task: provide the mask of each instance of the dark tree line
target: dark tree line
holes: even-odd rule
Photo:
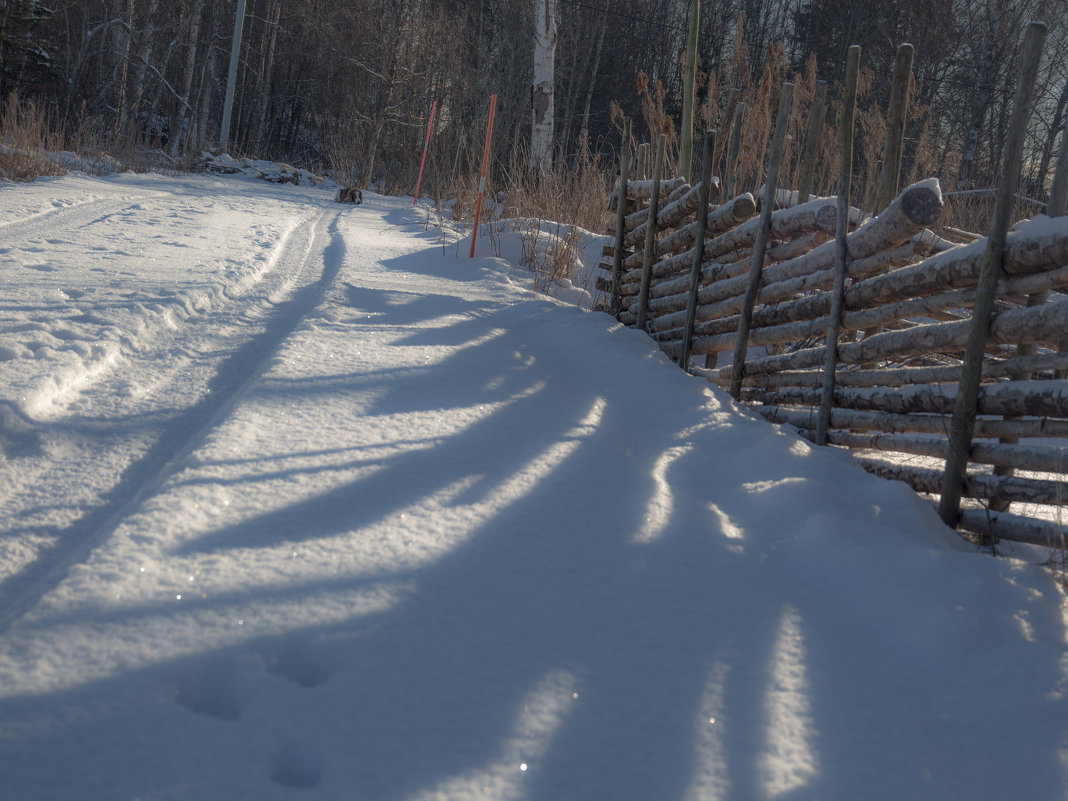
[[[340,170],[365,183],[372,178],[386,189],[410,190],[432,101],[439,103],[427,180],[444,187],[478,163],[490,93],[499,94],[493,153],[500,169],[525,164],[530,135],[530,98],[533,46],[533,1],[523,0],[248,0],[229,147],[234,152]],[[1051,25],[1025,173],[1039,195],[1052,171],[1068,100],[1068,0],[705,0],[701,8],[698,97],[705,123],[722,124],[730,87],[782,80],[815,58],[818,73],[835,87],[849,45],[861,44],[870,84],[865,103],[886,103],[895,47],[906,40],[915,44],[913,115],[908,136],[913,148],[923,135],[934,144],[937,170],[956,181],[982,187],[992,182],[1003,145],[1022,28],[1032,18]],[[0,0],[0,97],[14,93],[43,107],[69,136],[117,143],[136,140],[181,159],[217,144],[237,0]],[[681,89],[689,0],[559,0],[559,43],[556,49],[554,154],[561,164],[587,153],[614,159],[620,135],[612,104],[639,122],[638,137],[651,138],[650,127],[681,119]]]

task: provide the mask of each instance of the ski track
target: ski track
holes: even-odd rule
[[[269,363],[279,345],[318,302],[339,271],[345,248],[336,227],[340,212],[320,207],[311,221],[304,215],[289,215],[283,233],[254,270],[239,273],[236,279],[177,294],[166,302],[150,305],[138,304],[125,330],[111,330],[114,339],[104,344],[81,343],[87,354],[74,370],[44,376],[38,397],[24,396],[22,403],[0,399],[0,435],[14,425],[31,439],[49,436],[74,441],[86,510],[69,512],[73,518],[66,527],[39,526],[37,553],[21,554],[14,572],[0,575],[0,633],[6,630],[53,587],[147,495],[152,492],[224,415]],[[104,221],[113,215],[138,210],[149,194],[112,200],[92,201],[40,215],[37,219],[4,227],[5,242],[32,242],[46,230],[55,242],[59,224],[66,231]],[[154,375],[156,385],[148,398],[132,396],[124,385],[126,376]],[[42,508],[13,508],[10,497],[0,508],[9,526],[23,524]],[[21,487],[36,486],[35,498],[48,498],[49,476],[23,473],[16,480]],[[175,413],[167,401],[172,392],[187,391],[195,385],[201,399]],[[138,430],[137,416],[155,417],[147,431]],[[115,464],[115,442],[120,443],[121,464]],[[69,474],[52,478],[69,487]]]

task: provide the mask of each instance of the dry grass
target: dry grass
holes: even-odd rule
[[[582,231],[600,232],[605,230],[609,222],[607,210],[609,189],[604,166],[584,148],[574,168],[559,165],[541,177],[526,169],[513,170],[506,190],[507,204],[505,216],[517,219],[523,249],[522,262],[534,272],[536,289],[545,290],[551,284],[565,278],[571,281],[578,256]]]
[[[52,132],[55,128],[47,114],[31,101],[23,101],[13,92],[5,101],[0,119],[0,178],[22,182],[31,181],[40,176],[60,175],[66,173],[57,155],[62,146],[59,137]]]

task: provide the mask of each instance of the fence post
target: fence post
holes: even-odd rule
[[[721,129],[725,134],[717,137],[717,145],[713,157],[713,175],[719,175],[721,188],[725,193],[725,175],[723,171],[723,163],[724,151],[728,143],[730,131],[729,127],[740,99],[741,91],[737,88],[731,88],[728,94],[728,100],[722,121]],[[721,195],[721,199],[730,199],[730,195]]]
[[[636,180],[645,180],[649,178],[649,159],[650,143],[641,143],[637,148],[635,171],[635,176]]]
[[[681,174],[690,182],[692,174],[693,126],[695,100],[696,76],[696,65],[700,9],[700,0],[690,0],[690,13],[683,81],[683,105],[681,125],[679,162]]]
[[[904,133],[907,117],[908,91],[914,54],[914,49],[911,44],[905,43],[899,46],[896,54],[888,112],[886,137],[882,171],[880,176],[874,213],[879,214],[897,197],[899,187]]]
[[[1047,215],[1051,217],[1065,215],[1068,202],[1068,114],[1066,114],[1064,129],[1062,136],[1062,147],[1055,173],[1047,209]]]
[[[847,269],[847,243],[853,159],[854,121],[861,48],[854,44],[848,49],[845,87],[840,122],[840,171],[837,204],[834,286],[825,345],[825,358],[821,402],[817,422],[815,443],[821,446],[826,445],[834,394],[838,351],[838,342],[844,303],[845,281]]]
[[[730,394],[737,400],[740,396],[752,317],[761,278],[777,188],[778,175],[792,103],[793,83],[783,83],[765,185],[765,190],[752,258],[748,284],[740,314],[731,373]]]
[[[1052,218],[1064,215],[1066,202],[1066,181],[1068,169],[1068,118],[1066,118],[1065,134],[1062,140],[1062,146],[1046,211],[1046,215]],[[1035,307],[1045,304],[1049,297],[1049,289],[1029,295],[1027,299],[1027,307]],[[1016,350],[1016,356],[1034,355],[1037,351],[1037,346],[1033,343],[1019,344]],[[1011,501],[991,501],[990,508],[995,511],[1008,511]],[[1015,468],[1011,467],[995,466],[994,475],[1011,476],[1015,475]],[[1019,437],[1000,437],[999,443],[1018,444]],[[1025,380],[1031,378],[1031,373],[1023,373],[1018,378]],[[1064,375],[1057,371],[1055,377],[1064,379]],[[1004,419],[1017,419],[1008,416]]]
[[[621,307],[621,281],[623,270],[625,228],[627,181],[629,169],[629,154],[631,131],[631,119],[625,119],[620,158],[620,175],[617,198],[616,238],[613,256],[611,314],[618,317]]]
[[[1021,66],[1006,145],[1001,180],[982,264],[970,328],[953,412],[938,514],[947,525],[955,528],[960,516],[960,504],[963,493],[975,422],[984,350],[989,333],[997,281],[1001,274],[1010,215],[1015,192],[1020,176],[1023,147],[1042,47],[1047,33],[1047,25],[1037,21],[1029,24],[1026,30],[1021,58]]]
[[[648,309],[648,303],[657,228],[656,222],[659,210],[662,167],[665,155],[666,139],[666,134],[659,134],[657,139],[652,178],[652,195],[650,201],[643,255],[643,270],[640,288],[636,327],[640,330],[644,330]]]
[[[738,102],[733,122],[725,172],[724,199],[728,200],[733,198],[735,194],[735,177],[740,138],[745,107],[745,102]]]
[[[807,202],[810,198],[814,180],[815,165],[819,154],[819,144],[826,111],[827,83],[821,80],[817,82],[808,121],[802,158],[802,164],[799,182],[798,204]]]
[[[717,136],[716,130],[706,132],[702,151],[701,182],[699,193],[699,205],[696,222],[695,241],[690,281],[690,292],[687,310],[687,315],[678,365],[683,369],[689,371],[689,366],[700,284],[700,274],[703,260],[713,166],[713,158]]]

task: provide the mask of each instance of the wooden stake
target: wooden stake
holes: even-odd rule
[[[1047,210],[1047,215],[1051,217],[1062,216],[1066,213],[1066,205],[1068,205],[1068,115],[1067,113],[1062,138],[1062,147],[1055,173]]]
[[[861,47],[854,45],[849,48],[847,58],[845,91],[840,121],[840,170],[837,205],[837,219],[834,285],[831,303],[831,310],[826,337],[822,396],[816,432],[816,445],[825,445],[833,400],[838,353],[838,342],[843,310],[848,253],[847,245],[849,204],[853,156],[854,122]]]
[[[652,179],[653,183],[653,191],[649,208],[649,222],[646,226],[643,259],[643,270],[638,305],[636,327],[644,331],[648,308],[649,288],[650,287],[659,209],[662,167],[665,154],[666,140],[666,134],[659,134],[657,140]]]
[[[724,171],[725,181],[723,197],[730,198],[735,197],[735,175],[745,106],[745,102],[739,102],[736,107],[726,165]]]
[[[728,126],[733,119],[741,94],[740,89],[733,88],[729,90],[727,105],[722,120],[723,129],[726,135],[717,137],[717,144],[716,151],[713,155],[713,174],[721,177],[721,185],[724,185],[725,174],[722,163],[725,149],[730,139]],[[725,194],[724,197],[732,197]]]
[[[623,270],[627,185],[629,166],[629,153],[631,133],[631,120],[627,118],[624,122],[624,128],[620,154],[620,174],[617,198],[617,212],[615,246],[613,257],[611,313],[617,317],[621,307],[620,287]]]
[[[685,66],[683,76],[683,105],[681,127],[680,160],[680,172],[690,182],[692,172],[693,125],[696,77],[696,62],[700,9],[700,0],[690,0],[690,14]]]
[[[882,170],[879,181],[875,211],[877,215],[897,197],[900,178],[904,133],[907,116],[908,91],[915,48],[910,44],[904,43],[897,48],[888,113],[887,129]]]
[[[815,167],[819,152],[819,143],[826,111],[827,81],[819,81],[816,85],[808,122],[803,151],[801,172],[799,182],[798,205],[806,202],[810,199],[814,178]]]
[[[1006,146],[1001,180],[981,271],[975,306],[953,413],[945,472],[943,476],[938,514],[946,524],[954,527],[958,521],[976,415],[982,364],[991,320],[996,284],[1001,272],[1010,214],[1021,170],[1022,152],[1042,48],[1047,32],[1047,25],[1038,21],[1030,23],[1026,31],[1021,60],[1021,67]]]
[[[697,227],[690,281],[690,293],[681,351],[678,361],[680,367],[688,372],[700,283],[700,273],[703,260],[713,162],[712,156],[715,149],[717,134],[714,130],[706,133],[702,155],[701,198],[697,216]]]
[[[792,104],[793,83],[784,83],[782,90],[766,179],[760,219],[753,251],[749,281],[742,307],[731,375],[730,394],[737,400],[740,394],[752,315],[760,283],[777,186],[779,168]]]

